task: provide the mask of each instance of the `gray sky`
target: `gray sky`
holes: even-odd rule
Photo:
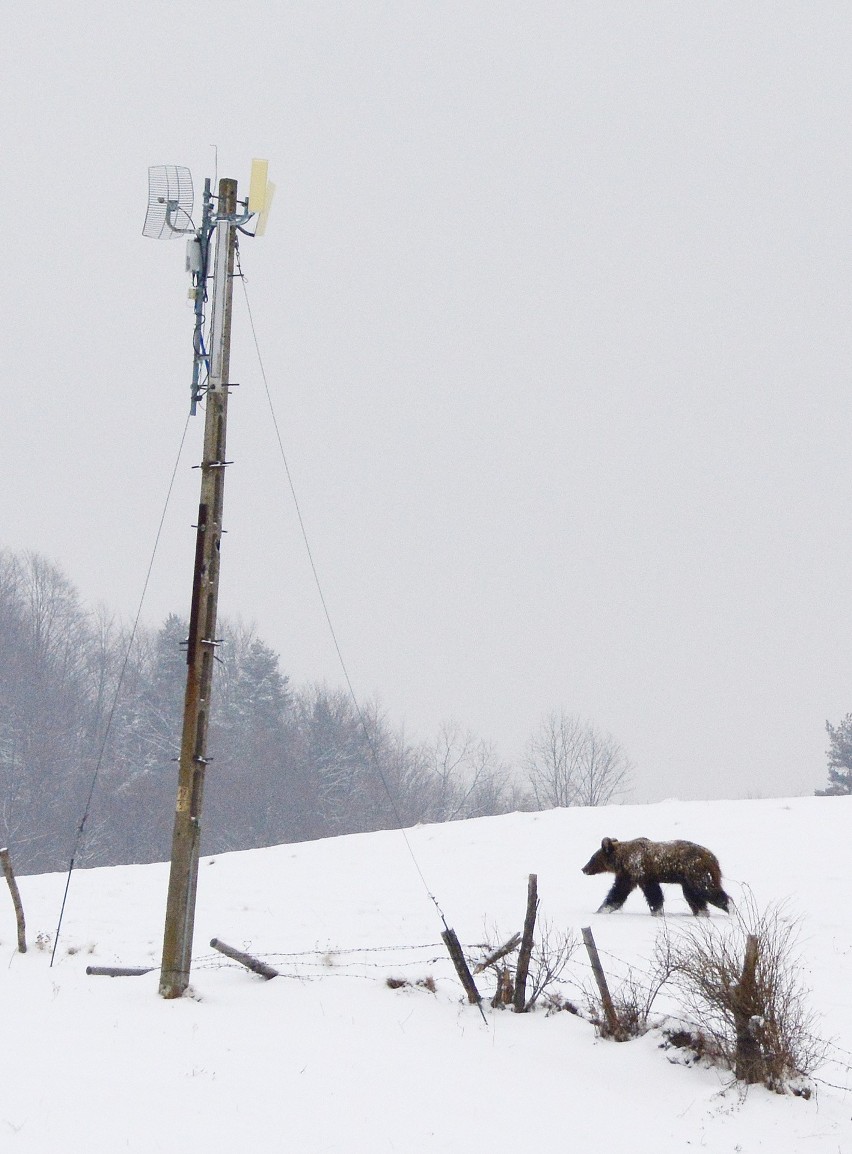
[[[544,712],[564,706],[614,734],[637,764],[636,800],[806,793],[826,782],[824,722],[852,710],[850,377],[852,318],[850,279],[852,9],[848,4],[381,2],[115,5],[46,0],[3,29],[0,128],[4,182],[2,545],[41,551],[65,567],[87,603],[104,602],[128,619],[135,611],[187,411],[192,327],[182,244],[142,239],[148,164],[187,164],[199,190],[208,176],[235,176],[246,193],[251,156],[268,156],[278,190],[267,237],[242,243],[243,267],[269,383],[320,576],[357,693],[381,698],[392,720],[424,739],[453,717],[515,760]],[[341,681],[285,483],[240,289],[237,285],[230,419],[221,613],[255,621],[294,681]],[[143,616],[149,625],[188,609],[202,416],[192,422]]]

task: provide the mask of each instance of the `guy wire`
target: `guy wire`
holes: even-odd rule
[[[397,825],[397,829],[401,833],[415,869],[445,928],[449,933],[449,927],[442,909],[426,880],[403,824],[399,809],[380,764],[377,749],[352,683],[335,630],[319,576],[286,454],[261,352],[248,294],[246,279],[240,264],[239,243],[236,248],[237,277],[241,279],[250,327],[273,426],[275,432],[289,490],[293,503],[306,553],[325,619],[343,676],[363,733],[369,747],[374,769],[381,782],[390,803]]]
[[[57,948],[75,860],[86,826],[97,781],[99,775],[126,671],[128,666],[156,556],[189,425],[190,417],[188,413],[181,437],[154,543],[140,598],[101,742],[95,768],[93,772],[82,817],[80,821],[72,848],[61,907],[55,933],[50,963],[52,969]]]

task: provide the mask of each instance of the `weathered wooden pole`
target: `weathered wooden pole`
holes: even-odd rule
[[[622,1040],[623,1033],[608,987],[605,974],[601,963],[595,941],[590,927],[585,927],[581,930],[599,992],[608,1030],[611,1037],[618,1041]]]
[[[482,1000],[468,966],[460,943],[454,930],[448,927],[440,934],[447,948],[460,980],[467,995],[469,1003],[478,1005],[482,1013],[481,1001]]]
[[[529,874],[528,879],[528,898],[523,932],[516,971],[513,1004],[514,1011],[519,1014],[526,1011],[526,985],[533,944],[534,930],[538,907],[537,884],[537,874]]]
[[[165,998],[181,997],[189,984],[201,828],[200,824],[207,757],[207,739],[216,634],[226,443],[232,293],[236,232],[237,182],[222,178],[219,185],[211,330],[211,358],[205,395],[206,411],[200,498],[187,655],[187,672],[177,794],[159,993]]]
[[[763,1064],[760,1045],[754,1034],[752,1018],[757,1013],[755,982],[758,953],[758,937],[749,933],[746,942],[743,968],[739,984],[733,990],[733,1004],[736,1038],[735,1077],[751,1085],[762,1080],[763,1072]]]
[[[151,972],[156,967],[132,967],[110,966],[101,966],[91,965],[86,967],[86,974],[92,976],[124,977],[141,976]]]
[[[245,952],[234,948],[214,937],[210,942],[210,946],[218,951],[268,980],[280,976],[280,972],[275,968]]]
[[[15,877],[8,848],[3,847],[0,851],[0,862],[9,887],[16,916],[18,949],[22,953],[27,951],[24,912],[19,890]]]

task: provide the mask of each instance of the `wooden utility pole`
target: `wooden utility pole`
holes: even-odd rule
[[[159,992],[165,998],[181,997],[189,984],[201,828],[200,824],[207,757],[207,739],[215,647],[224,483],[233,273],[236,237],[237,182],[229,178],[219,181],[218,210],[215,223],[216,245],[211,324],[210,363],[206,393],[206,416],[192,597],[187,654],[187,672],[177,796]]]

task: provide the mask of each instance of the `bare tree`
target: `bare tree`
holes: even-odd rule
[[[79,805],[86,771],[87,648],[89,640],[88,622],[73,586],[58,567],[36,554],[16,555],[0,550],[0,635],[5,655],[0,668],[0,836],[14,846],[19,872],[56,868],[61,863]]]
[[[620,744],[610,734],[601,734],[589,725],[586,729],[586,736],[578,766],[576,805],[589,806],[604,805],[624,795],[629,788],[633,767]]]
[[[523,765],[537,809],[561,807],[604,805],[624,795],[629,787],[633,768],[621,745],[610,735],[597,731],[591,724],[563,710],[553,711],[545,717],[528,743]]]
[[[431,771],[434,795],[428,820],[443,822],[504,812],[507,807],[505,800],[507,771],[499,761],[493,746],[488,742],[477,738],[469,731],[463,731],[454,721],[441,725],[436,741],[428,749],[428,764]]]
[[[582,726],[579,719],[564,712],[551,711],[543,720],[529,741],[523,763],[537,807],[541,809],[574,805],[577,792],[576,769],[583,741]]]

